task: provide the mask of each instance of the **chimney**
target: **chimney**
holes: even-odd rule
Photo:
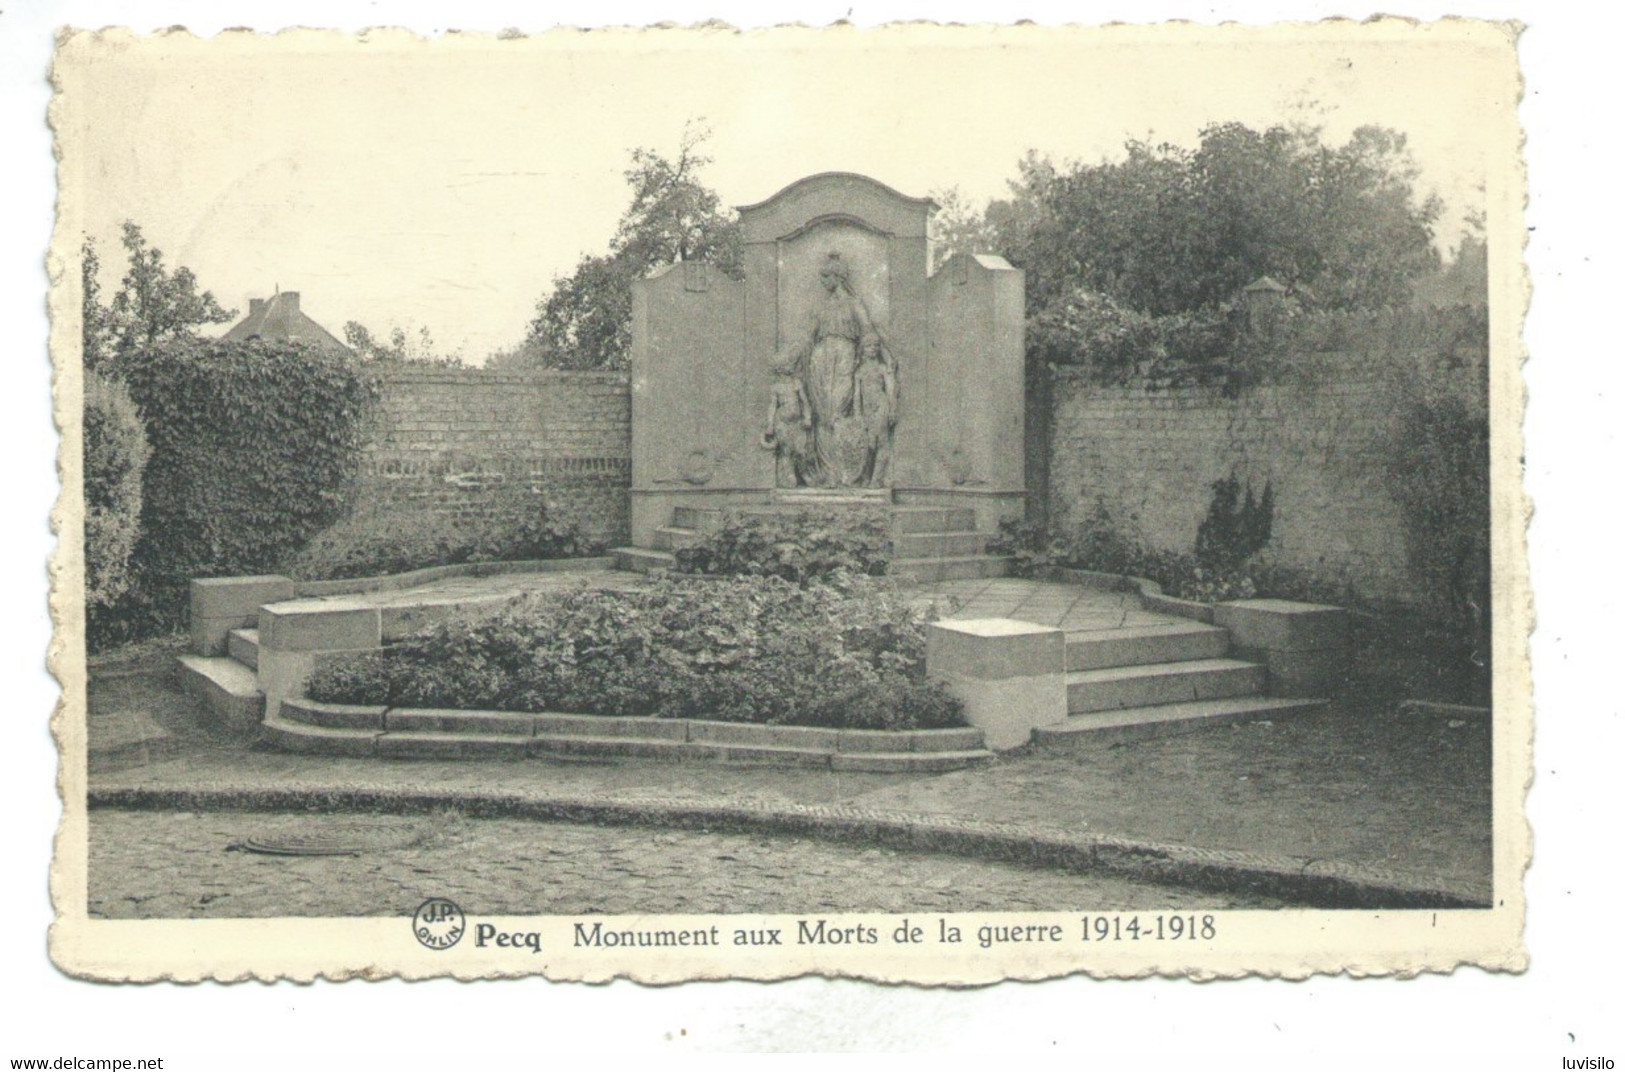
[[[257,316],[263,313],[265,305],[265,300],[258,298],[251,298],[249,301],[249,316]]]

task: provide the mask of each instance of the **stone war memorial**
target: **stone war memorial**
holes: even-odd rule
[[[798,180],[762,202],[740,208],[745,278],[735,281],[705,262],[677,263],[635,284],[632,333],[632,542],[620,560],[633,569],[664,565],[686,537],[718,526],[729,513],[763,510],[888,510],[900,539],[899,572],[923,581],[993,575],[1001,566],[982,552],[1000,520],[1024,515],[1023,275],[998,256],[957,255],[930,274],[927,225],[935,205],[854,173],[823,173]]]
[[[937,206],[859,174],[832,172],[805,177],[739,212],[744,251],[742,280],[698,260],[668,265],[633,283],[629,396],[630,484],[611,490],[630,499],[630,543],[603,557],[440,567],[391,577],[304,581],[281,575],[199,578],[191,582],[192,653],[182,658],[184,681],[232,725],[262,730],[282,750],[390,758],[576,754],[829,765],[834,769],[931,771],[978,765],[1009,749],[1090,747],[1323,708],[1345,658],[1346,612],[1336,607],[1255,598],[1210,606],[1167,597],[1138,579],[1047,566],[1030,578],[1009,578],[1013,556],[989,550],[1002,522],[1026,518],[1025,275],[997,255],[957,253],[929,272],[928,223]],[[326,704],[307,689],[320,668],[385,648],[440,620],[492,612],[518,593],[574,583],[616,587],[638,583],[633,574],[681,570],[676,555],[741,521],[765,514],[880,523],[892,548],[886,572],[919,608],[931,607],[924,669],[962,704],[966,727],[886,733],[644,717],[621,719],[571,712],[469,712]]]

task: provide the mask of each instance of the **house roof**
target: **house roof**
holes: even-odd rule
[[[323,327],[301,311],[299,292],[278,292],[268,299],[251,299],[249,314],[222,336],[226,341],[244,341],[255,338],[267,340],[310,344],[326,349],[348,351],[347,347]]]

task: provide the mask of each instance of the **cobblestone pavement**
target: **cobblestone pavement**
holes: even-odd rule
[[[1279,908],[1280,902],[1256,896],[1166,888],[1100,875],[1080,875],[972,860],[782,837],[567,825],[510,820],[470,820],[457,816],[368,818],[229,812],[200,813],[96,811],[89,839],[89,913],[95,918],[228,918],[294,916],[407,915],[428,896],[447,896],[472,915],[537,914],[916,912],[1233,908]],[[228,850],[240,841],[314,837],[369,842],[383,847],[354,856],[295,857]]]

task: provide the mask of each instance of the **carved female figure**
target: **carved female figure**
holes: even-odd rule
[[[836,423],[852,416],[856,374],[863,357],[880,351],[880,338],[863,303],[852,290],[846,266],[837,252],[829,253],[819,274],[825,293],[814,315],[812,328],[799,353],[803,381],[812,416],[812,476],[814,482],[825,486],[851,484],[853,475],[844,470],[836,444]]]

